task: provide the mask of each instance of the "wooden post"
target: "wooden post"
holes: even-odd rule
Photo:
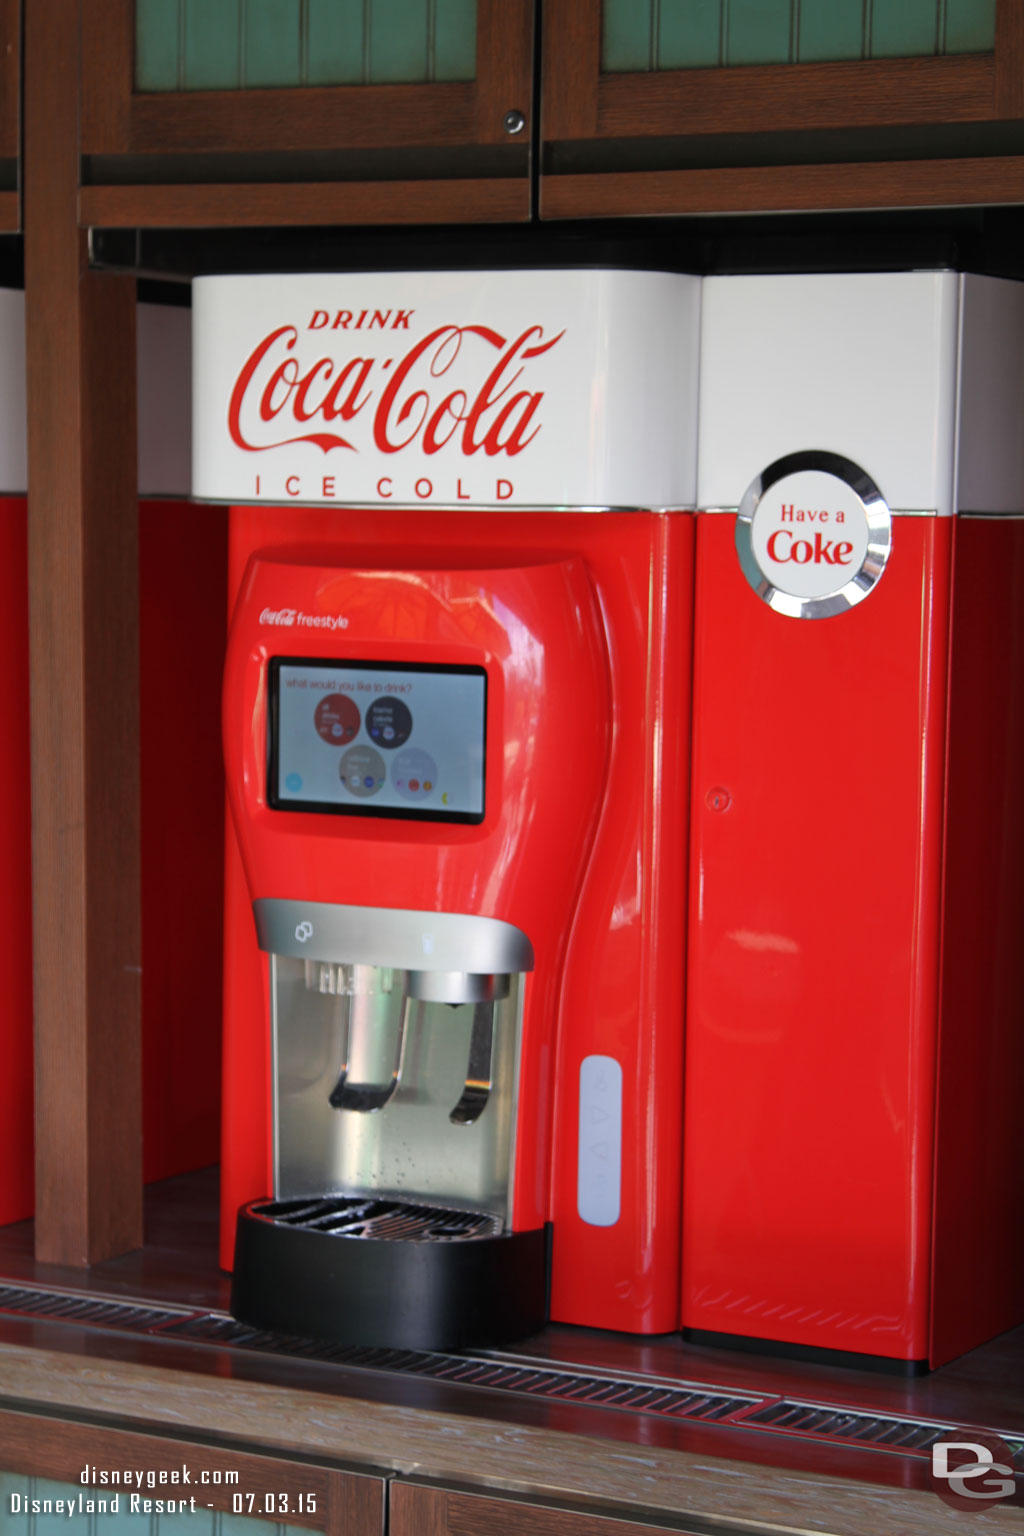
[[[36,1116],[36,1257],[42,1261],[83,1266],[142,1245],[141,1148],[137,533],[135,281],[87,272],[85,239],[78,227],[80,52],[79,0],[26,0],[24,18],[24,208],[27,339],[29,562]]]

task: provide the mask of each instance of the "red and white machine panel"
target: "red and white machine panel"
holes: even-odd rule
[[[309,898],[328,903],[466,913],[515,924],[533,944],[536,966],[524,979],[521,1091],[515,1140],[515,1223],[552,1225],[551,1316],[562,1320],[643,1332],[672,1329],[678,1317],[685,868],[665,852],[685,844],[699,283],[680,275],[592,271],[341,275],[197,280],[195,290],[195,494],[232,501],[229,587],[238,599],[231,679],[282,654],[432,666],[460,659],[486,669],[488,696],[486,813],[478,827],[296,814],[267,807],[264,695],[251,719],[238,717],[237,688],[225,694],[226,753],[245,862],[230,831],[227,855],[222,1259],[229,1266],[238,1205],[273,1192],[273,1133],[267,959],[257,946],[252,900]],[[576,616],[565,632],[561,597],[571,572]]]
[[[710,278],[703,289],[684,1184],[682,1322],[696,1336],[726,1336],[881,1357],[910,1368],[939,1364],[1024,1317],[1020,1091],[1024,1073],[1024,951],[1017,940],[1024,890],[1019,782],[1024,764],[1021,651],[1024,634],[1024,289],[1008,282],[938,274]]]

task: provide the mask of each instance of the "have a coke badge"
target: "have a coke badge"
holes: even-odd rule
[[[739,507],[735,535],[739,564],[750,586],[773,610],[793,618],[825,618],[847,611],[870,594],[883,574],[893,545],[891,512],[876,484],[861,467],[833,452],[806,450],[778,459],[750,484]]]

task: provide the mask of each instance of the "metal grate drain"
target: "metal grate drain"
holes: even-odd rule
[[[361,1369],[409,1374],[457,1384],[592,1404],[717,1422],[765,1404],[762,1396],[718,1392],[645,1379],[583,1374],[571,1369],[536,1368],[485,1357],[326,1344],[258,1330],[210,1313],[197,1326],[192,1320],[183,1320],[161,1330],[165,1335],[193,1340],[201,1335],[203,1342],[335,1363]]]
[[[785,1398],[756,1409],[746,1422],[789,1434],[895,1450],[907,1454],[928,1455],[933,1445],[949,1437],[951,1425],[917,1420],[889,1417],[804,1403]],[[1018,1436],[1001,1436],[1017,1467],[1024,1469],[1024,1440]]]
[[[472,1212],[385,1200],[350,1197],[318,1198],[260,1202],[250,1207],[251,1214],[289,1227],[322,1232],[338,1237],[355,1238],[365,1237],[380,1241],[451,1241],[500,1236],[503,1229],[500,1219],[485,1212]]]
[[[0,1284],[0,1312],[50,1318],[54,1320],[76,1322],[91,1326],[115,1328],[133,1332],[147,1332],[190,1315],[189,1309],[174,1309],[130,1303],[111,1298],[99,1298],[80,1293],[41,1290]]]
[[[569,1366],[534,1365],[493,1355],[459,1355],[331,1344],[253,1329],[222,1313],[167,1306],[155,1307],[79,1293],[0,1284],[0,1313],[178,1340],[195,1344],[281,1355],[369,1371],[403,1373],[455,1384],[644,1414],[651,1414],[872,1449],[919,1458],[929,1457],[932,1445],[964,1426],[904,1416],[884,1416],[791,1398],[713,1389],[694,1383],[575,1370]],[[1024,1436],[997,1431],[1018,1468],[1024,1474]]]

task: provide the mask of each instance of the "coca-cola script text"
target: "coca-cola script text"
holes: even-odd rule
[[[299,330],[289,324],[276,327],[255,346],[238,374],[228,405],[228,427],[233,442],[251,453],[306,441],[327,453],[336,449],[359,450],[349,424],[361,417],[371,424],[372,443],[380,453],[393,454],[413,445],[429,456],[450,444],[463,455],[516,456],[529,446],[543,428],[539,415],[544,389],[520,387],[528,363],[551,351],[566,333],[544,339],[543,327],[533,324],[511,339],[484,325],[441,325],[422,337],[401,357],[350,356],[345,359],[322,355],[307,365],[298,353]]]

